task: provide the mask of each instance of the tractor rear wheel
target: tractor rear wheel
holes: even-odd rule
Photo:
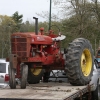
[[[42,68],[39,69],[31,67],[34,65],[32,63],[30,66],[29,64],[28,75],[28,83],[30,84],[34,84],[39,83],[42,78],[44,71]]]
[[[9,84],[11,89],[15,89],[16,87],[15,75],[15,71],[13,67],[12,69],[10,65],[8,68],[9,76]]]
[[[91,79],[93,72],[93,66],[94,62],[93,55],[93,51],[92,47],[90,43],[87,39],[82,38],[79,38],[75,39],[71,44],[70,42],[69,47],[66,54],[66,64],[65,68],[66,72],[69,82],[73,85],[85,85],[89,83]]]
[[[22,64],[21,67],[21,89],[25,89],[26,87],[27,80],[28,72],[28,66],[24,64]]]

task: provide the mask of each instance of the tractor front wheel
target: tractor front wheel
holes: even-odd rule
[[[93,51],[92,47],[90,43],[87,39],[82,38],[79,38],[75,39],[71,44],[70,42],[69,47],[66,54],[66,64],[65,68],[66,72],[69,82],[73,85],[85,85],[89,83],[91,79],[93,72],[93,66],[94,62],[93,55]]]
[[[9,78],[9,84],[11,89],[15,89],[16,87],[15,75],[15,71],[13,67],[12,69],[11,66],[8,66]]]
[[[24,64],[22,64],[21,67],[21,89],[25,89],[26,87],[27,80],[28,72],[28,66]]]

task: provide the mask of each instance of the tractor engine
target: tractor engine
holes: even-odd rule
[[[54,66],[56,64],[60,65],[59,68],[61,65],[61,61],[63,61],[62,57],[63,57],[60,51],[60,41],[53,41],[52,37],[55,38],[53,37],[57,37],[56,36],[52,34],[52,30],[51,33],[50,32],[49,36],[42,35],[43,31],[44,30],[40,29],[40,34],[39,32],[37,36],[36,34],[32,32],[33,33],[18,33],[12,34],[11,39],[11,50],[12,54],[14,54],[19,58],[20,62],[24,62],[28,63],[30,62],[34,63],[34,66],[38,65],[36,64],[40,65],[38,64],[43,65],[50,65]]]

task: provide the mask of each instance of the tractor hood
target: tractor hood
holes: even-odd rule
[[[52,43],[53,42],[51,37],[43,35],[37,35],[33,32],[29,32],[25,33],[16,33],[12,34],[11,38],[16,38],[18,39],[21,38],[19,39],[23,38],[21,39],[26,38],[28,39],[28,43],[29,42],[32,44],[42,44],[51,45]]]

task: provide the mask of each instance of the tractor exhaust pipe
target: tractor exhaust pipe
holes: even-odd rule
[[[35,34],[38,35],[38,18],[34,17],[32,18],[35,19]]]

